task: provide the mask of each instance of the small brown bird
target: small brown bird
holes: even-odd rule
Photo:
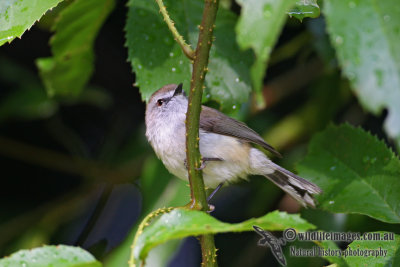
[[[222,185],[234,182],[241,178],[245,180],[248,175],[263,175],[289,194],[304,206],[316,207],[313,195],[323,192],[318,186],[300,177],[272,162],[263,152],[251,146],[251,143],[257,144],[276,155],[281,156],[273,147],[268,144],[254,131],[244,124],[210,107],[202,106],[200,117],[199,143],[201,156],[206,164],[202,172],[206,187],[219,189]],[[152,95],[146,107],[146,136],[157,155],[171,173],[182,179],[187,180],[188,175],[185,163],[186,154],[185,137],[186,130],[185,123],[188,101],[182,89],[182,85],[169,84],[161,88]]]

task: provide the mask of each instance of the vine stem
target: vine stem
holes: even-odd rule
[[[139,237],[142,233],[144,228],[149,225],[150,221],[159,216],[162,214],[172,211],[175,208],[162,208],[154,211],[147,215],[142,221],[138,227],[135,236],[133,243],[131,246],[131,250],[130,257],[128,263],[129,267],[136,267],[136,265],[134,261],[135,253],[135,248]],[[144,266],[145,264],[143,261],[140,266]]]
[[[175,41],[180,45],[184,53],[188,58],[192,60],[194,59],[195,51],[191,48],[189,44],[187,44],[183,38],[179,33],[175,26],[175,24],[170,17],[162,0],[156,0],[157,3],[160,9],[160,11],[163,16],[164,20],[166,23],[171,32],[174,37]]]
[[[191,192],[191,199],[190,208],[207,211],[208,207],[202,172],[199,168],[201,165],[201,157],[199,149],[199,125],[202,97],[205,77],[208,70],[209,53],[212,43],[216,17],[219,4],[219,0],[205,0],[202,21],[199,27],[199,36],[194,58],[189,97],[189,101],[186,120],[186,154],[188,170],[188,174]],[[202,252],[202,266],[217,266],[216,257],[216,251],[213,235],[201,235],[200,241]]]

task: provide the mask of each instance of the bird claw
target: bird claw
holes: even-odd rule
[[[206,162],[209,161],[222,161],[222,159],[218,158],[217,158],[206,157],[201,159],[201,166],[199,168],[195,168],[197,171],[202,170],[206,167]],[[188,168],[187,161],[188,160],[184,159],[184,165],[187,170]]]

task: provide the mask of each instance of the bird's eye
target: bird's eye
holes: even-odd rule
[[[161,99],[160,99],[158,100],[157,101],[157,105],[159,106],[163,106],[161,105],[165,102]]]

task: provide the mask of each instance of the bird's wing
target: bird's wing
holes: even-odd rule
[[[219,134],[233,137],[260,145],[267,150],[279,157],[282,157],[280,153],[276,151],[273,147],[266,143],[256,132],[251,129],[245,124],[241,122],[229,117],[222,113],[212,108],[206,106],[202,106],[202,110],[200,116],[200,129],[205,131]]]

